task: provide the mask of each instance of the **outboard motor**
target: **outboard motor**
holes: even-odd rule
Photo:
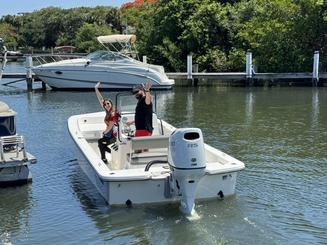
[[[0,101],[0,137],[4,136],[8,136],[15,135],[16,133],[16,128],[15,117],[16,113],[12,110],[10,109],[6,103]]]
[[[204,148],[203,138],[201,130],[197,128],[180,128],[182,129],[177,129],[170,135],[169,141],[168,162],[172,172],[171,177],[171,187],[177,194],[182,196],[180,209],[184,213],[191,216],[194,212],[194,203],[198,182],[204,175],[206,166]]]

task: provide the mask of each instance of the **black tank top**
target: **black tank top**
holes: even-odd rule
[[[153,107],[152,102],[148,105],[147,105],[145,101],[145,97],[142,97],[138,102],[135,111],[135,126],[137,130],[146,130],[151,132],[153,131],[152,120]]]

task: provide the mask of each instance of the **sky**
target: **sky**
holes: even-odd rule
[[[0,0],[0,17],[6,15],[16,15],[23,12],[30,12],[51,6],[59,7],[64,8],[71,8],[84,6],[86,7],[105,6],[120,7],[124,3],[134,1],[132,0],[75,0],[20,0]]]

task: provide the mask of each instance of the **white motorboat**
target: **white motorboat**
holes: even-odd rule
[[[162,66],[154,65],[141,62],[131,57],[136,55],[133,48],[136,37],[135,35],[110,35],[108,36],[100,36],[96,39],[108,50],[97,51],[88,55],[84,58],[69,59],[56,62],[48,63],[37,66],[32,69],[35,74],[44,82],[54,89],[92,89],[99,80],[101,83],[101,87],[106,89],[130,89],[135,85],[145,82],[146,80],[151,81],[154,89],[170,89],[175,80],[168,79]]]
[[[32,180],[32,176],[29,170],[28,165],[31,163],[36,163],[36,158],[29,153],[25,149],[24,140],[23,136],[16,134],[16,130],[15,119],[16,113],[8,107],[8,105],[0,101],[0,186],[4,186],[17,184],[26,183]]]
[[[235,194],[236,177],[238,172],[246,167],[244,163],[204,143],[201,130],[196,128],[185,128],[177,129],[163,120],[157,118],[156,113],[153,114],[153,122],[154,130],[152,136],[144,137],[132,137],[134,127],[128,126],[126,122],[134,120],[134,106],[129,103],[133,98],[129,95],[129,100],[121,94],[117,94],[116,103],[121,115],[118,124],[118,134],[116,143],[110,145],[111,153],[107,155],[108,163],[106,164],[101,160],[97,140],[101,138],[102,132],[105,127],[103,119],[105,115],[104,112],[100,112],[71,116],[68,120],[69,131],[77,147],[78,161],[82,169],[109,205],[125,205],[176,202],[181,202],[180,208],[182,212],[188,215],[193,213],[195,200],[221,198]],[[125,106],[126,101],[130,105]],[[139,153],[143,149],[147,149]]]

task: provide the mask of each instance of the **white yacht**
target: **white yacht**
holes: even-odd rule
[[[28,165],[31,163],[36,163],[36,158],[30,154],[25,150],[24,140],[23,136],[16,134],[16,130],[15,119],[16,113],[8,107],[8,105],[0,101],[0,186],[4,186],[18,184],[26,183],[32,180],[32,176],[29,170]]]
[[[117,128],[118,134],[116,143],[110,145],[111,153],[106,153],[108,163],[104,163],[101,159],[99,152],[97,140],[102,137],[102,132],[105,127],[103,119],[105,115],[104,112],[100,112],[71,116],[68,120],[68,129],[77,147],[78,161],[82,169],[109,205],[126,205],[175,202],[180,202],[180,210],[187,215],[192,215],[194,211],[195,200],[202,199],[220,199],[234,194],[237,176],[238,172],[246,167],[244,163],[223,152],[204,143],[201,130],[196,128],[183,128],[177,129],[157,117],[156,113],[153,114],[153,122],[154,130],[152,136],[144,137],[132,137],[134,128],[126,123],[134,119],[134,106],[129,103],[133,98],[118,94],[116,98],[116,105],[121,115]]]
[[[93,89],[96,83],[100,80],[102,88],[111,89],[130,89],[135,85],[145,82],[146,80],[151,81],[154,89],[170,89],[175,80],[168,79],[162,66],[154,65],[141,62],[139,60],[132,58],[137,56],[134,48],[134,44],[136,39],[136,35],[110,35],[108,36],[100,36],[96,39],[107,49],[92,53],[82,58],[70,59],[48,63],[37,66],[32,69],[35,74],[44,82],[54,89]]]

